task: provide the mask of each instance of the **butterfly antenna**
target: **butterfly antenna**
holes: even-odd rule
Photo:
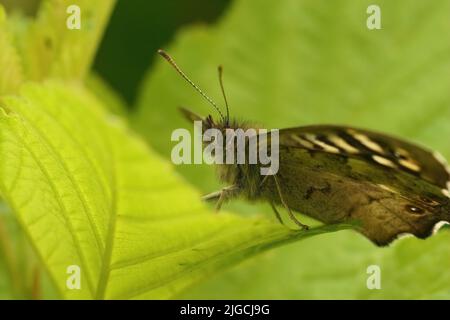
[[[160,49],[158,52],[164,59],[168,61],[177,72],[204,98],[214,107],[224,121],[226,121],[225,117],[224,116],[215,102],[208,96],[191,80],[189,78],[178,66],[175,62],[171,56],[164,51]]]
[[[229,107],[227,99],[224,88],[223,81],[223,67],[220,65],[218,68],[219,77],[219,81],[226,108],[226,120],[227,127],[229,124]]]

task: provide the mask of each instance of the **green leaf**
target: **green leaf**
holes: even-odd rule
[[[16,16],[10,26],[15,30],[16,42],[21,56],[26,77],[31,80],[42,80],[50,77],[64,79],[82,79],[88,73],[106,24],[114,4],[116,0],[79,0],[75,1],[69,0],[42,0],[36,19],[31,19],[21,16]],[[67,20],[71,14],[67,12],[67,8],[72,5],[76,5],[80,8],[81,16],[81,28],[72,30],[67,27]]]
[[[448,271],[450,267],[448,244],[450,240],[450,231],[442,231],[425,241],[411,238],[399,240],[389,248],[374,248],[373,245],[355,233],[349,231],[323,235],[280,248],[249,260],[240,265],[215,276],[177,297],[183,299],[450,299],[450,281]],[[366,269],[372,265],[380,266],[381,274],[381,290],[368,290],[366,283],[369,276]]]
[[[0,79],[0,95],[8,93],[12,93],[16,91],[22,81],[22,70],[19,57],[13,43],[13,37],[9,28],[5,12],[2,6],[0,5]]]
[[[40,265],[29,243],[17,222],[13,212],[2,202],[0,205],[0,299],[53,299],[58,297],[47,274]]]
[[[450,19],[450,0],[427,2],[418,0],[376,1],[381,8],[382,30],[368,30],[366,26],[366,8],[374,2],[367,0],[306,0],[302,1],[236,0],[230,10],[218,24],[210,27],[198,26],[183,31],[167,50],[190,77],[218,102],[222,100],[216,74],[217,65],[222,64],[225,70],[224,79],[232,116],[262,124],[268,128],[279,128],[322,123],[337,123],[369,128],[397,135],[428,146],[450,157],[450,94],[450,39],[441,36],[447,33]],[[182,297],[249,298],[354,298],[358,297],[403,298],[449,297],[450,280],[444,276],[433,280],[431,274],[446,274],[449,266],[448,232],[443,232],[438,237],[427,240],[403,239],[389,248],[375,248],[365,239],[350,232],[341,232],[308,240],[257,258],[210,281]],[[190,127],[177,112],[177,105],[187,106],[200,114],[218,115],[162,60],[149,72],[143,84],[133,120],[134,125],[163,156],[169,157],[171,145],[167,141],[173,128]],[[205,192],[218,188],[212,167],[178,167],[178,171]],[[376,292],[366,289],[366,269],[369,264],[380,264],[384,289]],[[237,205],[232,208],[243,211],[260,210]]]
[[[94,93],[99,100],[102,101],[103,105],[108,108],[109,111],[117,115],[122,116],[126,116],[128,108],[126,103],[122,97],[117,93],[113,89],[100,75],[95,72],[91,72],[86,78],[85,83],[86,87],[90,90],[90,92]]]
[[[85,90],[79,87],[69,87],[54,83],[43,85],[26,85],[20,95],[4,99],[0,122],[0,189],[3,197],[15,213],[63,297],[70,298],[166,298],[223,267],[274,246],[326,232],[336,231],[350,226],[327,226],[304,232],[290,230],[272,221],[259,218],[245,218],[225,213],[216,215],[203,206],[197,193],[173,172],[172,167],[148,149],[145,144],[132,134],[118,117],[105,112],[103,106]],[[67,269],[71,264],[81,268],[81,290],[70,290],[66,287]]]

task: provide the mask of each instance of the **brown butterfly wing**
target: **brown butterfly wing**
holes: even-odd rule
[[[340,153],[350,157],[359,158],[363,158],[375,164],[383,164],[383,158],[392,162],[391,166],[419,177],[442,188],[450,189],[450,168],[443,157],[437,153],[417,145],[392,136],[372,131],[354,128],[331,125],[315,125],[289,129],[284,129],[280,131],[280,144],[302,146],[298,138],[308,141],[308,137],[313,137],[313,150],[324,151],[324,147],[330,146],[338,149]],[[330,147],[328,150],[333,151]]]
[[[447,185],[448,173],[445,167],[431,152],[401,140],[358,129],[352,129],[335,126],[312,126],[280,130],[280,167],[277,174],[286,201],[291,208],[326,223],[336,223],[357,219],[361,224],[358,230],[378,245],[386,245],[401,234],[407,233],[423,238],[429,236],[439,221],[450,221],[450,200],[442,189]],[[265,197],[272,197],[271,201],[279,202],[273,182],[268,178]],[[407,160],[413,164],[400,163],[399,159]],[[401,153],[403,157],[398,157],[397,153]]]

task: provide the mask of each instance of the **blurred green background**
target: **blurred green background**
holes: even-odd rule
[[[205,0],[187,1],[179,0],[157,1],[133,0],[118,0],[96,56],[94,68],[127,102],[130,107],[134,104],[137,92],[144,75],[156,57],[154,52],[170,43],[178,29],[184,26],[194,24],[208,24],[214,22],[223,12],[232,0]],[[1,0],[0,3],[4,5],[9,12],[18,9],[29,15],[34,15],[39,5],[40,0]]]
[[[153,63],[156,57],[155,52],[160,48],[167,46],[173,38],[178,29],[186,25],[195,24],[207,24],[215,21],[229,4],[230,0],[215,0],[185,1],[180,0],[156,1],[133,0],[129,1],[119,0],[113,13],[111,19],[95,61],[94,67],[115,89],[119,91],[130,105],[134,103],[138,88],[146,71]]]

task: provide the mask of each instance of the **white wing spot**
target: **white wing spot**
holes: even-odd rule
[[[396,240],[404,239],[407,238],[411,238],[415,236],[411,233],[401,233],[396,236]]]
[[[335,135],[331,135],[327,138],[338,147],[345,150],[347,152],[355,154],[360,152],[359,151],[359,150],[348,143],[343,139]]]
[[[314,134],[307,134],[305,137],[311,142],[323,148],[324,151],[331,153],[340,153],[340,150],[337,148],[319,140],[318,140]]]
[[[384,166],[390,167],[393,168],[397,168],[395,164],[390,160],[381,156],[375,155],[371,157],[373,158],[372,159],[378,163]]]
[[[433,154],[433,155],[437,161],[441,163],[449,174],[450,174],[450,167],[445,158],[438,152],[436,150]]]
[[[372,140],[367,136],[363,134],[357,132],[353,130],[348,130],[349,135],[350,134],[363,145],[371,150],[381,154],[384,154],[385,152],[381,146],[377,143]]]
[[[397,191],[383,184],[378,184],[378,185],[380,188],[392,193],[398,193]]]
[[[438,222],[434,225],[432,233],[433,235],[437,233],[441,227],[442,228],[445,224],[446,225],[450,224],[449,222],[445,221],[440,221]]]
[[[409,160],[401,159],[397,162],[404,167],[405,167],[413,171],[418,172],[420,171],[420,169],[419,165],[414,162],[415,161]]]
[[[447,189],[442,189],[442,193],[447,197],[450,198],[450,191]]]
[[[299,143],[303,146],[309,149],[314,149],[314,144],[294,134],[292,134],[291,137],[294,140]]]

